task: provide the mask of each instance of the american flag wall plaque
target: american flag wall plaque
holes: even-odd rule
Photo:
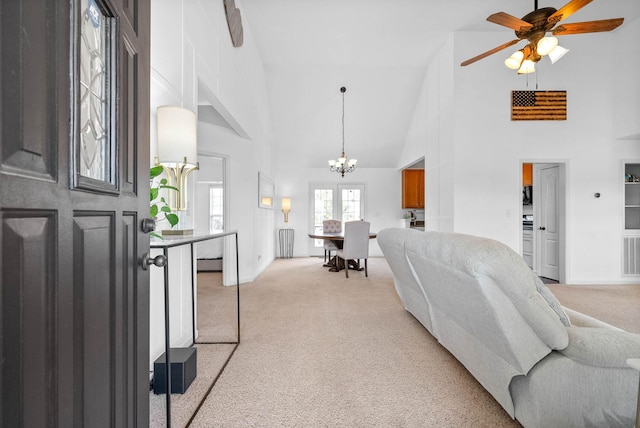
[[[567,116],[566,110],[567,104],[566,91],[512,91],[511,121],[532,120],[566,120]]]

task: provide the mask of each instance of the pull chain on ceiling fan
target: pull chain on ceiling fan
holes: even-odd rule
[[[548,56],[553,64],[567,53],[568,49],[559,46],[556,36],[611,31],[623,24],[624,18],[618,18],[557,25],[594,0],[572,0],[558,10],[552,7],[538,8],[538,0],[534,0],[534,10],[520,19],[504,12],[498,12],[488,17],[487,21],[512,29],[518,38],[503,44],[495,48],[462,62],[460,66],[466,66],[516,44],[525,39],[529,42],[524,48],[517,51],[505,61],[505,65],[521,74],[535,73],[535,64],[544,56]],[[546,36],[547,32],[551,32],[552,36]]]

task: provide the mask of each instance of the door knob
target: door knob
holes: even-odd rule
[[[542,226],[543,227],[539,227],[539,230],[543,231],[546,230],[546,227]]]
[[[150,218],[143,218],[141,222],[141,228],[143,232],[143,233],[148,234],[154,231],[156,224],[154,219]]]
[[[159,255],[153,258],[150,257],[148,253],[145,253],[141,262],[141,265],[143,270],[147,270],[149,266],[154,265],[159,267],[163,267],[166,265],[167,261],[167,257],[164,255]]]

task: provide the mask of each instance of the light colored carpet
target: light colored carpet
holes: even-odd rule
[[[347,280],[342,272],[332,273],[322,266],[322,260],[315,258],[277,259],[255,282],[241,286],[242,341],[232,359],[194,420],[193,427],[380,427],[403,426],[407,427],[518,426],[466,371],[402,306],[395,292],[389,267],[383,258],[369,259],[369,279],[361,272],[353,272]]]
[[[627,331],[640,334],[640,285],[578,285],[548,284],[549,288],[557,298],[564,306],[591,316]]]
[[[198,335],[196,341],[201,343],[206,342],[235,342],[237,337],[237,291],[235,286],[228,287],[222,286],[222,272],[207,272],[198,274],[197,324],[197,331]]]
[[[208,391],[218,373],[233,350],[235,345],[197,345],[197,376],[184,394],[171,394],[171,413],[172,427],[185,427]],[[160,428],[166,426],[166,394],[157,395],[150,391],[150,428]]]
[[[519,427],[475,380],[402,306],[395,292],[390,270],[384,258],[372,258],[369,262],[369,278],[364,278],[364,272],[353,272],[347,280],[343,272],[333,273],[322,267],[322,259],[314,258],[277,259],[255,282],[241,285],[242,341],[193,421],[194,427]],[[563,304],[630,331],[640,332],[637,311],[640,287],[603,288],[554,285],[550,287]],[[206,296],[199,294],[198,330],[201,338],[220,338],[235,334],[232,311],[219,305],[223,300],[235,311],[235,302],[228,297],[233,287],[223,287],[213,273],[199,274],[198,281]],[[173,414],[187,414],[191,411],[181,409],[186,403],[195,408],[189,399],[181,401],[174,400]],[[218,370],[220,366],[208,367],[199,360],[198,375]],[[184,426],[186,419],[173,417],[173,426]]]

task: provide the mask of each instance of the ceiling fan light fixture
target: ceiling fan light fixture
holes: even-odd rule
[[[548,37],[543,37],[538,41],[536,49],[537,53],[542,56],[548,55],[551,52],[558,46],[558,39],[553,36]]]
[[[567,53],[569,52],[569,49],[563,47],[559,45],[558,45],[550,52],[549,52],[548,56],[550,59],[552,64],[554,64]]]
[[[509,68],[515,70],[519,69],[521,66],[524,56],[524,54],[522,50],[517,50],[519,51],[514,52],[510,57],[505,60],[505,65]]]
[[[518,74],[527,74],[534,73],[535,71],[535,63],[531,60],[527,59],[523,61],[521,66],[519,70],[518,69]]]

